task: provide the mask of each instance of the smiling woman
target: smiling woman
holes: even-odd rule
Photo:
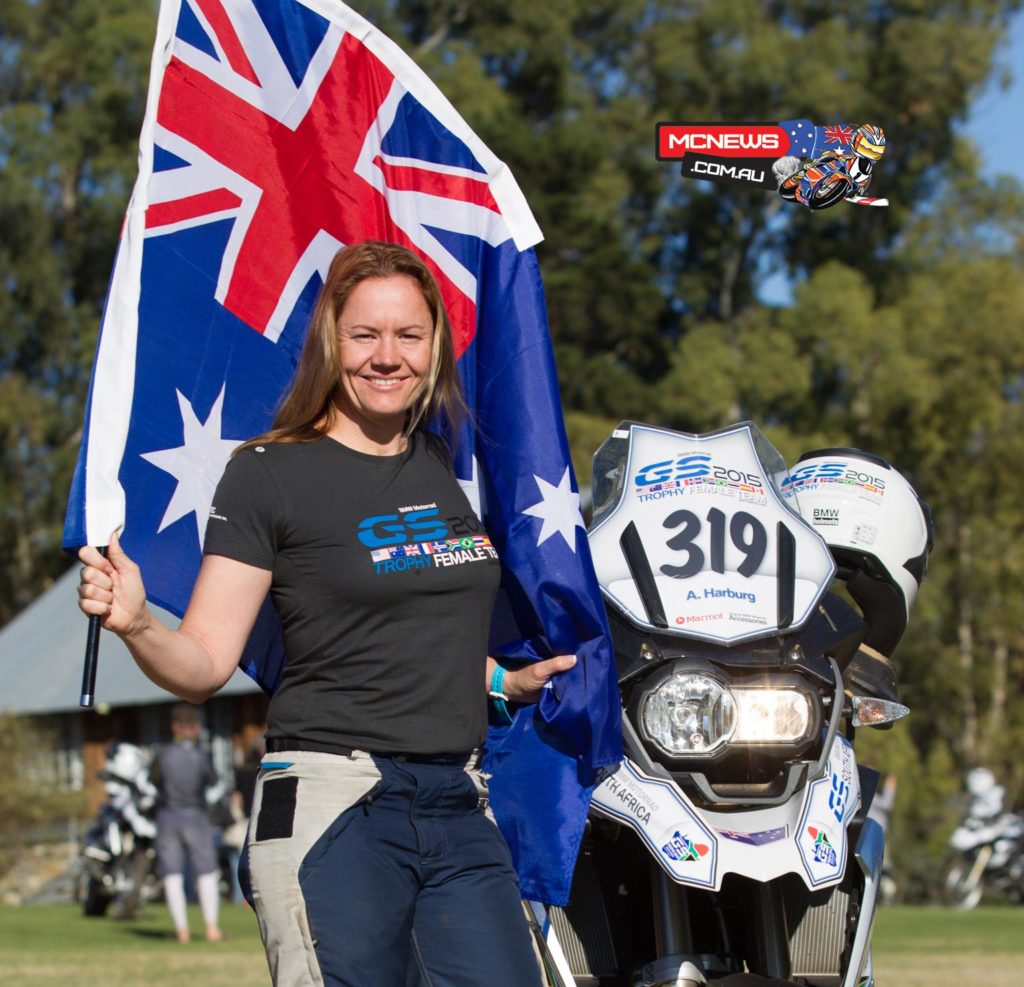
[[[508,848],[488,811],[488,787],[480,766],[488,719],[487,689],[504,702],[534,703],[551,676],[573,667],[576,658],[565,654],[506,671],[485,653],[500,578],[498,554],[455,477],[448,446],[424,425],[441,417],[455,424],[464,411],[447,316],[432,272],[417,255],[398,245],[365,241],[337,253],[315,308],[293,385],[270,432],[239,447],[217,487],[198,580],[178,633],[151,616],[137,568],[112,535],[107,560],[90,547],[82,550],[81,608],[121,635],[144,672],[171,692],[201,702],[227,681],[268,594],[280,618],[287,662],[269,708],[265,755],[254,793],[247,854],[252,896],[274,982],[299,987],[409,982],[419,970],[435,987],[528,987],[540,980]]]
[[[340,379],[334,403],[339,413],[327,434],[349,446],[369,453],[392,454],[402,452],[406,444],[405,429],[407,414],[422,390],[429,385],[432,367],[433,320],[421,290],[411,277],[401,275],[364,280],[353,290],[346,302],[337,323]]]
[[[424,263],[414,253],[396,245],[369,241],[340,250],[333,260],[314,311],[295,378],[269,432],[242,445],[243,449],[269,442],[310,442],[328,436],[368,454],[391,454],[405,449],[405,440],[421,422],[440,417],[456,427],[465,419],[466,411],[455,361],[451,330],[438,285]]]

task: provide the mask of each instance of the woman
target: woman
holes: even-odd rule
[[[527,987],[540,981],[507,848],[486,812],[486,786],[477,766],[487,722],[487,689],[519,702],[535,702],[548,678],[573,666],[574,656],[559,656],[504,673],[484,651],[499,576],[497,557],[455,478],[446,447],[421,425],[439,415],[456,422],[464,413],[448,322],[437,285],[422,261],[403,247],[371,242],[345,248],[335,257],[314,312],[296,378],[269,434],[244,444],[229,464],[214,497],[197,584],[180,628],[172,632],[150,615],[137,569],[112,535],[107,558],[84,547],[80,607],[123,638],[143,671],[160,686],[192,702],[202,702],[228,681],[268,591],[283,622],[287,667],[269,708],[267,746],[254,799],[249,855],[254,901],[275,985],[427,985],[434,987]]]

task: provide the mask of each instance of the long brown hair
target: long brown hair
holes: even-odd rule
[[[268,432],[241,445],[237,451],[262,442],[307,442],[320,438],[333,427],[337,413],[333,398],[340,381],[337,322],[346,302],[357,285],[366,279],[399,276],[411,277],[420,288],[433,320],[432,352],[430,369],[408,417],[405,433],[409,434],[421,423],[442,413],[454,432],[468,415],[456,366],[450,325],[436,280],[425,264],[415,253],[400,245],[370,240],[341,248],[333,259],[313,311],[296,374],[280,405],[271,428]]]

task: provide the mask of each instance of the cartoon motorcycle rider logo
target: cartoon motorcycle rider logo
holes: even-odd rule
[[[779,184],[778,190],[783,199],[804,205],[813,210],[828,208],[844,200],[871,205],[888,205],[887,200],[869,198],[866,194],[875,165],[885,152],[886,140],[882,128],[874,124],[865,124],[852,133],[839,125],[825,129],[837,146],[826,150],[819,156],[805,163],[803,159],[793,156],[785,156],[775,161],[771,169]]]

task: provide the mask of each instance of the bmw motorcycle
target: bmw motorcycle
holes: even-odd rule
[[[80,852],[80,864],[76,895],[87,917],[105,916],[112,909],[113,918],[132,919],[139,906],[160,896],[160,883],[154,872],[156,827],[153,816],[156,791],[148,778],[148,758],[141,749],[131,744],[120,742],[109,747],[101,774],[107,797],[85,835]]]
[[[853,743],[855,728],[884,726],[908,711],[899,702],[890,655],[903,632],[933,539],[930,515],[906,480],[884,460],[856,450],[836,449],[808,453],[792,472],[756,426],[748,422],[699,436],[626,421],[615,430],[593,458],[594,512],[588,538],[609,614],[623,706],[625,759],[598,784],[568,906],[543,914],[553,983],[571,987],[771,987],[872,987],[870,941],[885,848],[882,827],[867,815],[879,773],[856,762]]]
[[[946,902],[962,910],[974,909],[987,894],[1024,902],[1024,819],[1015,813],[1003,811],[1004,790],[987,768],[975,768],[968,773],[967,784],[971,799],[965,818],[950,836],[949,845],[955,854],[946,869],[943,890]]]

